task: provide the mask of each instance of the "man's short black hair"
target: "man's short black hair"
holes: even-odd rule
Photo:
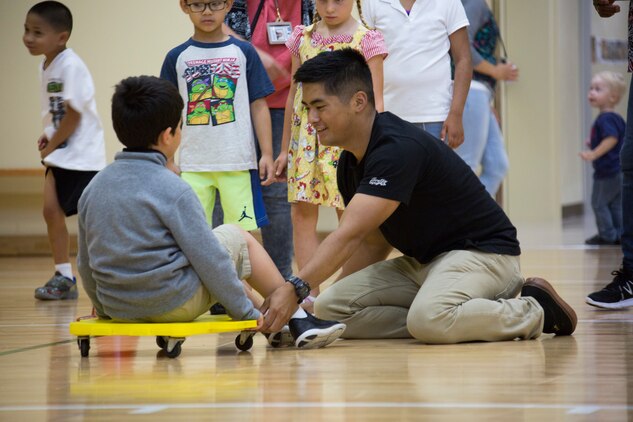
[[[57,1],[43,1],[32,6],[28,13],[29,14],[33,13],[41,17],[57,31],[62,32],[66,31],[70,34],[72,32],[73,24],[73,20],[71,12],[67,6]]]
[[[357,92],[362,91],[366,93],[370,103],[375,106],[374,96],[371,73],[364,57],[361,53],[350,48],[346,48],[339,50],[324,52],[305,62],[295,71],[294,80],[298,83],[322,83],[325,91],[328,95],[335,95],[344,102],[348,101]]]
[[[170,127],[173,134],[179,125],[184,104],[182,99],[176,87],[168,81],[152,76],[139,76],[125,78],[115,88],[115,92],[112,98],[112,116],[113,126],[119,140],[128,148],[148,148],[156,144],[160,133]]]

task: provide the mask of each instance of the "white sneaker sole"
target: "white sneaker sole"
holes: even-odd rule
[[[620,309],[629,307],[633,307],[633,298],[613,303],[609,303],[599,302],[595,301],[588,297],[586,297],[585,300],[586,303],[593,306],[606,309]]]
[[[295,341],[296,347],[304,349],[312,349],[324,347],[332,343],[342,335],[346,327],[346,325],[342,323],[338,323],[326,329],[318,328],[308,330],[300,335]]]

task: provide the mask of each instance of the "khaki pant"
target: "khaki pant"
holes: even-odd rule
[[[140,319],[141,320],[114,320],[122,322],[148,322],[155,323],[178,322],[188,322],[209,311],[210,307],[217,302],[217,301],[201,283],[199,287],[192,297],[182,305],[164,314]],[[212,230],[214,234],[222,245],[226,248],[234,263],[236,268],[238,277],[242,280],[251,276],[251,267],[246,240],[243,235],[241,229],[233,225],[221,225]]]
[[[530,297],[516,298],[524,282],[520,272],[519,257],[473,251],[458,250],[441,254],[428,264],[421,264],[413,258],[404,256],[374,264],[337,282],[324,291],[315,301],[315,313],[320,318],[339,321],[347,324],[343,338],[415,338],[426,343],[454,343],[470,341],[493,341],[536,338],[541,334],[543,325],[543,310],[536,300]]]

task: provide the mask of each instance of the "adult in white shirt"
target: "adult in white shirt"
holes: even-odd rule
[[[363,0],[362,13],[369,26],[382,32],[390,53],[384,63],[384,100],[385,110],[413,123],[456,148],[464,141],[462,116],[472,74],[470,47],[467,30],[468,22],[463,6],[459,0]],[[451,77],[451,60],[449,52],[455,62],[454,83]]]

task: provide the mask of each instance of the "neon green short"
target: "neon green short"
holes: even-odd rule
[[[248,231],[255,230],[260,227],[268,224],[268,219],[265,211],[258,174],[257,170],[244,170],[242,171],[205,172],[182,172],[181,176],[192,188],[202,203],[209,225],[212,225],[212,217],[217,193],[219,190],[221,203],[224,214],[224,224],[236,224]]]

